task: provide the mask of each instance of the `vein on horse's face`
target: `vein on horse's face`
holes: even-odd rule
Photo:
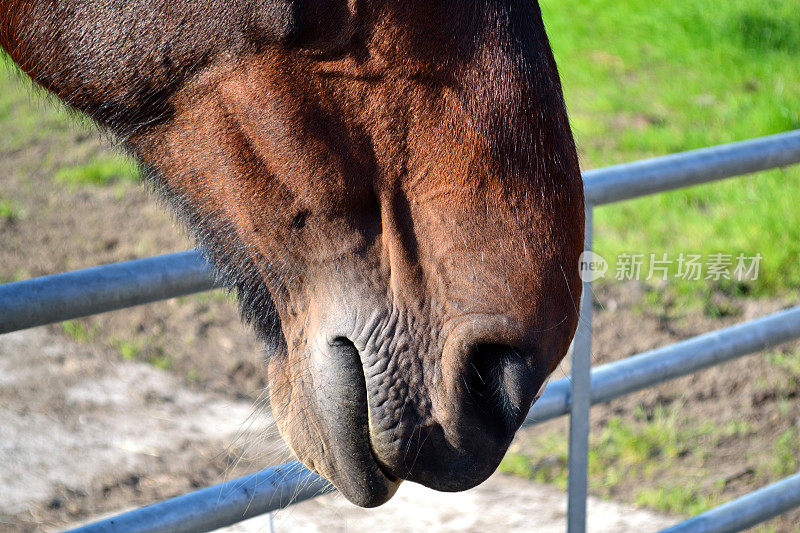
[[[326,476],[355,503],[374,506],[391,497],[401,477],[443,490],[462,490],[483,481],[498,463],[541,384],[565,354],[576,325],[580,285],[576,267],[583,241],[583,199],[578,164],[555,66],[536,3],[507,0],[444,2],[436,0],[248,0],[226,1],[0,0],[0,44],[34,80],[115,133],[148,170],[150,182],[194,233],[225,284],[238,292],[242,314],[268,344],[269,399],[279,430],[301,461]]]

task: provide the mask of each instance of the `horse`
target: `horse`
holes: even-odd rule
[[[243,318],[252,325],[267,347],[266,367],[270,405],[282,437],[301,462],[330,481],[351,502],[368,508],[388,501],[404,479],[444,492],[475,487],[494,472],[546,380],[563,358],[576,329],[581,286],[577,270],[584,229],[584,201],[579,165],[556,66],[537,1],[529,0],[63,0],[0,0],[0,45],[24,73],[69,106],[90,116],[138,160],[151,185],[188,227],[225,284],[237,293]]]

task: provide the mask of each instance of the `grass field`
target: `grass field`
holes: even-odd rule
[[[543,14],[561,73],[570,116],[586,169],[800,128],[800,11],[794,3],[781,0],[704,0],[700,2],[650,2],[643,0],[542,0]],[[596,212],[596,248],[610,262],[621,253],[668,254],[671,260],[681,253],[763,255],[759,279],[745,287],[724,286],[720,289],[763,295],[789,290],[800,285],[800,207],[800,168],[795,167],[603,207]],[[681,293],[708,292],[708,283],[671,283]]]
[[[780,0],[704,0],[700,2],[651,2],[640,0],[542,0],[543,15],[561,73],[566,99],[584,168],[593,168],[800,128],[800,9]],[[644,305],[658,308],[700,306],[711,315],[727,312],[712,303],[711,294],[718,291],[734,296],[774,296],[797,290],[800,277],[800,168],[793,167],[611,205],[596,209],[596,251],[610,261],[609,277],[614,275],[614,259],[621,254],[644,254],[644,274],[651,253],[674,260],[681,254],[763,255],[759,279],[749,283],[676,280],[673,264],[670,282],[653,290]],[[715,461],[704,456],[721,439],[742,439],[751,431],[746,421],[736,420],[723,424],[685,416],[679,408],[671,407],[609,420],[601,431],[593,431],[590,458],[590,486],[594,495],[613,496],[622,479],[641,479],[641,489],[634,495],[635,503],[673,513],[693,515],[728,500],[721,483],[690,485],[666,477],[678,458],[700,479],[714,479],[706,473]],[[502,470],[566,487],[566,432],[552,429],[534,437],[504,459]],[[786,420],[789,427],[762,457],[748,458],[758,476],[775,480],[799,469],[794,421]],[[769,360],[786,368],[788,375],[797,375],[797,355],[777,354]]]

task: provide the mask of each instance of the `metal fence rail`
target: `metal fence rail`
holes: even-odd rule
[[[589,406],[800,337],[800,307],[660,348],[591,370],[591,283],[584,283],[580,322],[572,352],[572,377],[553,382],[525,419],[525,426],[570,413],[570,435],[568,531],[575,533],[585,531],[589,418]],[[204,260],[195,252],[189,251],[0,285],[0,334],[7,332],[211,289],[214,278]],[[586,250],[591,250],[594,206],[800,162],[800,130],[787,133],[584,172],[584,182],[587,207]],[[208,531],[315,496],[328,487],[325,481],[293,463],[270,469],[86,526],[85,531]],[[736,531],[765,520],[800,504],[800,474],[724,505],[677,526],[668,531]]]
[[[214,287],[214,276],[207,262],[195,250],[182,252],[117,263],[0,285],[0,334],[42,325],[124,308],[204,291]]]
[[[789,132],[638,161],[584,172],[585,201],[593,207],[619,201],[723,179],[790,165],[800,162],[800,129]]]
[[[75,529],[70,531],[86,533],[126,532],[155,533],[186,533],[211,531],[303,501],[331,492],[333,488],[327,481],[307,469],[297,461],[274,467],[220,484],[167,500]]]
[[[744,530],[777,516],[798,506],[800,499],[800,472],[785,479],[755,491],[665,530],[661,533],[731,533]]]
[[[590,372],[590,401],[592,405],[604,402],[744,356],[773,347],[800,337],[800,305],[771,315],[708,333],[597,367]],[[522,425],[531,426],[569,413],[572,406],[572,378],[564,378],[549,384],[544,394],[534,405]]]

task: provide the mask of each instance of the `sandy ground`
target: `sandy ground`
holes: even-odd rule
[[[353,507],[341,495],[333,494],[305,502],[275,514],[272,518],[273,531],[287,531],[309,533],[344,533],[350,531],[412,532],[497,532],[510,533],[535,531],[539,533],[563,533],[566,529],[566,495],[553,487],[499,474],[495,475],[480,486],[464,493],[453,494],[439,493],[416,484],[403,484],[394,499],[377,510],[366,510]],[[588,507],[589,531],[595,533],[629,532],[644,533],[658,531],[674,523],[678,520],[613,502],[590,498]],[[270,517],[259,517],[226,529],[230,533],[240,533],[270,530]]]
[[[4,466],[0,480],[0,525],[24,530],[35,526],[13,519],[42,506],[53,508],[64,504],[63,493],[79,493],[107,479],[120,479],[136,484],[155,459],[164,458],[192,467],[214,453],[223,454],[237,441],[249,441],[271,427],[268,415],[253,416],[253,403],[190,390],[169,374],[142,363],[127,361],[109,362],[85,345],[71,346],[39,329],[0,336],[0,462]],[[564,531],[566,508],[565,495],[554,488],[498,474],[481,486],[463,494],[441,494],[407,482],[391,502],[377,510],[358,509],[336,494],[305,502],[272,516],[274,531],[484,531],[528,531],[535,525],[538,531]],[[615,503],[591,499],[592,531],[656,531],[676,520]],[[261,517],[227,529],[231,532],[270,531],[270,517]],[[113,486],[101,491],[127,508],[123,494],[114,495]]]
[[[41,328],[0,336],[0,531],[6,526],[22,529],[33,528],[38,508],[55,509],[66,506],[73,495],[81,495],[100,486],[99,496],[123,507],[128,500],[115,486],[161,483],[158,475],[144,479],[145,473],[158,472],[169,475],[170,470],[185,470],[188,476],[198,463],[211,463],[233,451],[237,443],[262,442],[260,435],[270,432],[271,420],[263,411],[254,411],[252,403],[187,389],[174,376],[143,363],[128,361],[108,361],[103,354],[84,345],[69,346]],[[33,512],[32,521],[19,518]]]

